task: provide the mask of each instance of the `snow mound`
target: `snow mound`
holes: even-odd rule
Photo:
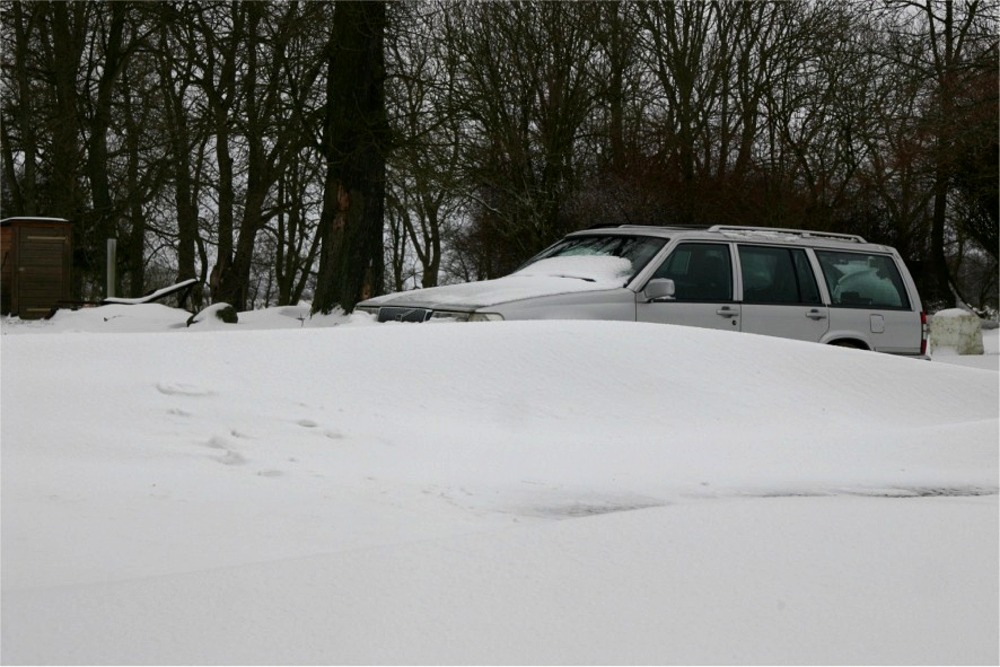
[[[11,325],[2,337],[2,642],[4,663],[731,663],[995,663],[998,658],[998,373],[752,335],[651,324],[567,321],[375,326],[367,316],[308,317],[302,309],[245,314],[228,330],[187,330],[185,312],[151,306],[110,306],[37,325]],[[30,335],[37,331],[77,331],[72,335]]]

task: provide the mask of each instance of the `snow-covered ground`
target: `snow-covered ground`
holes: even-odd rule
[[[187,313],[158,305],[118,305],[58,314],[46,322],[3,321],[2,353],[2,660],[4,664],[667,663],[998,663],[998,332],[986,331],[986,355],[973,358],[942,354],[927,362],[777,339],[680,327],[602,322],[512,322],[476,324],[372,325],[366,316],[309,318],[306,306],[242,313],[236,326],[207,321],[186,328]]]

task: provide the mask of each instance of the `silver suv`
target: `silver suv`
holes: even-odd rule
[[[423,289],[376,297],[359,303],[358,309],[376,315],[379,321],[422,322],[432,320],[484,321],[510,319],[595,319],[666,323],[755,333],[913,356],[926,356],[927,324],[916,287],[899,254],[893,248],[865,242],[860,236],[808,231],[716,225],[707,229],[642,226],[613,226],[574,232],[532,258],[516,272],[499,279]]]

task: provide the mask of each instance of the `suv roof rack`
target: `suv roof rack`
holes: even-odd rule
[[[650,228],[661,229],[684,230],[707,230],[710,226],[701,224],[664,224],[660,225],[648,224],[639,224],[627,223],[627,224],[618,225],[623,228],[629,228],[646,229]]]
[[[710,227],[707,225],[700,225],[672,224],[660,225],[636,223],[599,223],[576,230],[574,231],[586,231],[598,229],[611,229],[615,228],[620,229],[673,229],[696,230],[706,230]]]
[[[754,232],[765,232],[795,235],[805,237],[823,238],[860,243],[868,243],[865,239],[859,235],[796,229],[763,227],[731,225],[713,225],[708,231],[729,232],[733,231]]]

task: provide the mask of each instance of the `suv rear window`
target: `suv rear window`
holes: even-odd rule
[[[865,308],[910,309],[910,304],[902,279],[892,257],[883,255],[816,250],[816,254],[822,268],[831,299],[831,305],[846,307]]]

